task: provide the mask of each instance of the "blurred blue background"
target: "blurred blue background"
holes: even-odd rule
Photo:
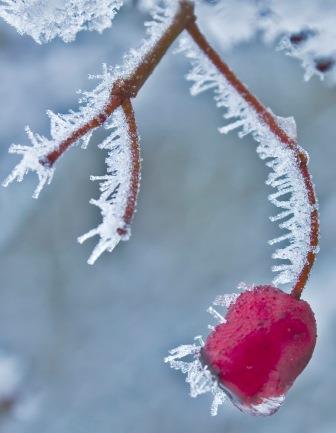
[[[30,197],[37,179],[29,177],[22,183],[0,191],[1,222],[0,239],[0,345],[15,353],[28,366],[23,393],[40,396],[36,413],[27,420],[5,412],[0,415],[0,433],[181,433],[306,432],[333,433],[336,427],[335,399],[336,325],[335,265],[336,251],[335,143],[336,91],[316,79],[304,84],[302,70],[294,60],[253,40],[224,53],[224,58],[256,95],[278,115],[296,117],[300,142],[311,155],[310,166],[319,196],[321,216],[321,251],[304,295],[316,313],[319,337],[313,360],[288,394],[285,404],[277,414],[268,418],[253,418],[226,404],[215,419],[209,413],[210,395],[191,400],[183,375],[170,370],[162,361],[169,349],[183,343],[190,343],[194,335],[207,334],[208,315],[206,309],[216,295],[235,291],[238,283],[267,283],[271,281],[271,248],[266,242],[278,234],[268,217],[277,212],[266,199],[270,192],[264,183],[268,172],[255,153],[256,143],[249,137],[239,141],[235,133],[220,137],[216,129],[224,123],[209,93],[197,98],[190,97],[185,75],[190,67],[182,56],[173,56],[171,50],[139,94],[135,106],[142,146],[143,170],[140,198],[130,241],[122,244],[111,254],[105,254],[92,268],[85,262],[96,240],[81,247],[75,239],[100,221],[99,211],[87,202],[98,195],[97,186],[88,180],[91,174],[104,174],[104,152],[97,149],[99,131],[87,150],[72,149],[59,161],[52,185],[44,190],[37,202]],[[99,73],[103,62],[116,65],[129,47],[136,46],[143,33],[144,15],[127,7],[116,19],[112,28],[102,34],[82,33],[72,45],[54,41],[41,47],[27,37],[21,37],[4,22],[0,22],[0,175],[3,180],[16,162],[16,157],[6,154],[10,143],[27,143],[23,127],[28,123],[33,130],[48,135],[47,109],[62,113],[77,106],[76,89],[94,86],[87,78],[88,73]]]

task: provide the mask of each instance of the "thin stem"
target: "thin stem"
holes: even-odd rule
[[[122,105],[125,100],[135,97],[148,78],[154,70],[171,45],[185,28],[187,24],[195,20],[193,2],[186,0],[180,0],[179,7],[177,12],[170,25],[154,45],[143,58],[139,64],[127,78],[117,80],[111,91],[110,97],[104,108],[101,112],[75,131],[39,162],[44,165],[52,166],[65,151],[73,144],[92,130],[103,125],[104,122],[108,119],[115,109]]]
[[[131,164],[131,170],[130,187],[125,210],[123,217],[123,221],[126,227],[130,226],[134,215],[139,190],[141,166],[140,149],[137,127],[132,104],[129,98],[122,103],[122,108],[125,116],[128,129],[128,135],[130,140]],[[121,236],[128,234],[126,228],[118,228],[117,233]]]
[[[317,206],[317,202],[311,176],[308,169],[308,160],[303,150],[298,146],[297,142],[293,139],[281,128],[276,119],[236,76],[227,65],[223,62],[218,54],[209,44],[199,29],[196,23],[193,21],[188,24],[186,29],[194,41],[203,52],[218,70],[247,103],[258,115],[261,121],[266,124],[272,133],[286,146],[293,151],[299,169],[303,179],[311,211],[310,214],[310,241],[309,250],[306,256],[304,265],[291,292],[292,297],[299,299],[309,277],[310,271],[314,263],[319,240],[319,220]]]

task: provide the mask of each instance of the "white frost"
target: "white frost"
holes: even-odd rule
[[[113,114],[112,121],[105,126],[111,128],[112,132],[99,146],[101,149],[108,150],[108,155],[106,159],[107,169],[107,175],[101,176],[91,176],[91,180],[100,182],[99,187],[102,195],[97,199],[92,199],[90,203],[100,208],[102,216],[102,223],[84,235],[77,239],[81,243],[97,234],[100,238],[88,261],[89,264],[93,264],[104,251],[112,251],[120,240],[128,240],[130,233],[130,228],[126,226],[123,218],[125,211],[130,190],[131,170],[131,144],[124,115],[122,109],[119,109]],[[125,234],[119,234],[118,229],[122,230]]]
[[[201,361],[201,350],[205,343],[201,335],[194,338],[195,343],[187,345],[182,345],[171,350],[169,356],[163,360],[169,364],[171,368],[179,370],[186,375],[186,381],[190,387],[190,393],[191,397],[196,397],[199,395],[210,392],[213,397],[213,399],[210,411],[212,416],[216,416],[218,412],[218,407],[223,404],[228,399],[227,395],[220,386],[217,380],[206,365]],[[225,323],[225,317],[216,310],[213,306],[220,306],[227,308],[237,300],[239,294],[234,293],[217,296],[212,305],[206,311],[216,320],[217,324]],[[209,329],[214,330],[215,326],[208,325]]]
[[[213,303],[216,306],[222,306],[228,308],[233,304],[235,303],[240,294],[236,293],[231,293],[233,294],[228,294],[220,295],[216,297]]]
[[[267,416],[276,412],[283,403],[285,399],[285,395],[281,395],[281,396],[264,399],[263,399],[262,403],[261,403],[257,405],[253,405],[247,409],[244,409],[248,412],[253,415],[260,415]]]
[[[281,209],[280,213],[270,219],[279,222],[279,228],[287,230],[284,235],[271,241],[270,244],[287,241],[288,245],[276,250],[272,257],[276,259],[285,260],[286,263],[272,267],[274,272],[279,272],[273,284],[283,284],[295,281],[303,266],[307,253],[310,248],[310,223],[311,207],[309,203],[303,178],[299,169],[294,152],[280,141],[241,96],[216,69],[188,36],[181,40],[180,49],[192,61],[192,71],[187,75],[187,79],[193,82],[191,89],[191,95],[197,95],[205,90],[214,89],[216,106],[226,110],[224,117],[233,121],[218,130],[222,133],[227,133],[233,129],[240,128],[238,135],[242,137],[250,133],[258,143],[257,151],[261,159],[266,160],[266,165],[272,169],[266,182],[277,191],[270,195],[269,199],[273,204]],[[278,123],[292,139],[296,140],[296,128],[294,119],[276,117]]]
[[[82,30],[94,30],[101,32],[110,26],[115,15],[122,5],[124,0],[73,0],[69,1],[65,0],[2,0],[0,4],[0,16],[11,25],[15,27],[20,34],[29,34],[37,43],[45,43],[57,37],[61,37],[65,42],[69,42],[75,39],[77,33]]]
[[[11,173],[4,181],[2,185],[6,187],[15,180],[21,182],[26,174],[30,171],[37,173],[39,181],[38,185],[32,197],[37,198],[45,185],[51,182],[54,172],[54,168],[49,166],[45,158],[50,152],[59,147],[59,145],[83,125],[101,112],[108,100],[113,82],[113,78],[110,71],[105,64],[103,66],[103,73],[97,77],[101,80],[94,90],[85,92],[80,92],[80,106],[78,112],[71,111],[66,114],[56,114],[49,110],[46,112],[50,120],[50,139],[44,136],[32,132],[29,127],[26,128],[27,134],[33,146],[15,145],[10,146],[9,152],[22,155],[21,161],[16,165]],[[92,134],[92,131],[90,131],[75,143],[86,149]]]
[[[214,398],[211,407],[211,415],[213,416],[217,415],[218,407],[224,403],[227,399],[226,394],[221,389],[206,365],[202,364],[200,356],[201,350],[204,345],[203,338],[199,336],[195,338],[196,343],[188,345],[183,345],[171,350],[170,355],[165,358],[164,361],[169,364],[171,368],[179,370],[186,375],[186,383],[188,383],[190,387],[190,396],[194,398],[202,394],[210,392]],[[186,357],[190,360],[180,360]]]
[[[39,194],[45,185],[46,184],[50,184],[55,170],[47,165],[44,165],[42,161],[44,157],[53,147],[51,142],[38,134],[33,134],[31,130],[27,127],[26,129],[28,136],[34,146],[11,145],[9,152],[15,154],[22,155],[22,159],[15,167],[9,175],[3,182],[2,185],[6,187],[15,180],[21,182],[26,174],[30,171],[34,172],[37,174],[39,181],[37,186],[33,194],[33,198],[38,198]]]

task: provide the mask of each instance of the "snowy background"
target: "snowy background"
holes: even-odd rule
[[[310,167],[316,184],[321,214],[321,252],[304,296],[317,314],[319,340],[313,359],[290,393],[278,414],[268,418],[251,418],[227,404],[215,419],[209,415],[210,395],[191,400],[183,376],[169,369],[162,361],[170,348],[190,341],[194,335],[207,333],[208,315],[205,310],[217,294],[233,292],[238,283],[267,283],[273,278],[270,271],[272,247],[267,246],[267,240],[277,235],[274,225],[267,219],[277,211],[266,199],[269,189],[263,184],[268,172],[255,153],[255,143],[250,137],[240,141],[234,133],[221,137],[216,129],[223,124],[220,111],[215,108],[210,93],[194,99],[189,96],[188,84],[182,77],[190,68],[183,56],[168,55],[139,94],[135,106],[143,150],[143,174],[139,203],[130,242],[121,244],[111,255],[105,254],[92,268],[85,263],[95,241],[81,247],[75,239],[100,221],[99,212],[87,202],[98,194],[96,185],[89,181],[89,174],[104,174],[104,152],[96,150],[94,140],[87,150],[72,149],[59,161],[52,185],[44,190],[37,202],[30,197],[37,179],[29,177],[21,184],[0,190],[1,218],[0,348],[16,355],[23,364],[24,381],[19,395],[20,405],[12,414],[0,413],[0,433],[172,433],[182,433],[305,432],[332,433],[336,425],[335,402],[336,318],[335,271],[336,212],[335,183],[336,90],[325,85],[316,78],[304,84],[302,71],[296,61],[260,44],[257,38],[225,52],[224,57],[242,79],[278,115],[296,117],[299,141],[311,155]],[[113,27],[102,34],[81,33],[74,44],[65,44],[58,40],[40,47],[28,37],[21,37],[4,22],[0,22],[0,140],[0,173],[2,180],[16,163],[16,157],[6,154],[10,143],[26,142],[24,127],[28,123],[34,130],[48,135],[47,108],[60,113],[77,107],[76,89],[95,86],[87,80],[87,74],[100,72],[102,62],[119,63],[125,50],[136,45],[143,32],[144,15],[126,8],[115,20]]]

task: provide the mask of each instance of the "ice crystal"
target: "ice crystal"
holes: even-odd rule
[[[37,186],[33,194],[33,198],[38,198],[39,194],[45,185],[46,184],[50,184],[55,170],[42,162],[44,157],[53,147],[51,142],[38,134],[34,134],[27,126],[26,130],[27,134],[33,145],[34,146],[26,146],[13,144],[9,149],[9,153],[22,155],[22,159],[15,167],[9,175],[3,182],[2,185],[6,187],[15,180],[21,182],[26,174],[30,171],[34,172],[37,174],[39,181]]]
[[[224,403],[227,399],[225,392],[219,387],[218,383],[214,378],[212,374],[206,365],[204,365],[201,359],[201,350],[204,345],[204,342],[201,336],[195,337],[195,344],[182,345],[169,351],[170,355],[165,358],[164,361],[169,364],[171,368],[179,370],[186,375],[186,383],[188,383],[190,387],[190,396],[194,398],[202,394],[210,392],[213,397],[211,408],[211,415],[213,416],[217,415],[218,407]],[[183,359],[187,357],[187,361]]]
[[[109,27],[115,15],[122,5],[124,0],[73,0],[69,1],[63,0],[2,0],[0,4],[0,16],[11,25],[15,27],[20,34],[29,34],[37,43],[44,43],[49,41],[56,37],[61,37],[65,42],[69,42],[73,40],[78,32],[82,30],[95,30],[100,32]]]
[[[84,92],[80,100],[86,104],[81,106],[78,112],[71,111],[66,114],[56,114],[49,110],[47,113],[50,120],[50,129],[51,139],[32,132],[29,127],[26,128],[27,134],[33,146],[27,146],[14,144],[10,148],[8,152],[22,155],[22,159],[14,168],[10,174],[3,182],[3,186],[7,186],[15,180],[21,182],[26,174],[31,171],[36,173],[39,180],[38,185],[34,192],[33,197],[37,199],[41,191],[46,184],[50,184],[54,173],[54,168],[49,165],[46,156],[56,148],[82,126],[100,112],[105,105],[110,93],[110,74],[106,67],[104,67],[101,83],[91,92]],[[76,142],[83,148],[87,147],[89,141],[92,134],[90,130],[89,132]]]
[[[88,261],[89,264],[93,264],[104,251],[112,251],[120,240],[128,240],[130,233],[130,228],[126,226],[123,218],[125,211],[130,188],[131,172],[131,143],[124,114],[120,108],[114,114],[111,121],[106,126],[106,128],[111,128],[113,132],[98,146],[104,150],[108,150],[108,155],[106,159],[107,169],[107,175],[99,176],[91,176],[91,180],[96,181],[100,181],[99,187],[101,192],[99,199],[91,199],[90,203],[100,208],[102,216],[102,222],[98,226],[77,239],[81,243],[97,234],[100,238]]]
[[[213,303],[216,306],[222,306],[228,308],[233,304],[234,304],[237,299],[239,296],[239,294],[237,293],[231,293],[233,294],[228,294],[220,295],[216,297]],[[245,289],[244,287],[244,290],[248,290],[247,288]]]
[[[310,248],[310,225],[311,211],[303,178],[299,169],[294,151],[288,148],[268,127],[242,97],[194,44],[188,36],[181,41],[180,48],[192,62],[192,70],[187,76],[188,80],[192,81],[191,94],[196,95],[213,88],[217,107],[227,109],[223,118],[233,120],[218,130],[223,134],[237,128],[241,129],[238,134],[240,138],[250,133],[258,143],[257,151],[261,159],[266,160],[266,165],[273,170],[269,175],[266,183],[277,190],[269,196],[269,200],[276,206],[281,208],[281,212],[270,220],[279,222],[279,227],[286,230],[286,234],[269,242],[273,244],[288,240],[288,245],[276,250],[272,257],[276,259],[285,260],[286,264],[281,264],[273,267],[273,272],[279,272],[273,284],[284,284],[295,280],[302,269],[307,253]],[[276,117],[277,121],[290,138],[296,140],[296,128],[294,119]]]

